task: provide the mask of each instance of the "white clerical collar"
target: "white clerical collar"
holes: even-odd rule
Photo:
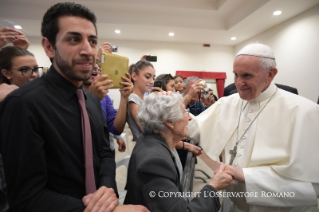
[[[244,100],[242,110],[246,107],[248,103],[256,102],[260,102],[265,100],[271,98],[271,97],[276,91],[277,86],[272,82],[271,82],[267,89],[258,96],[257,98],[250,101],[248,101]]]
[[[276,87],[277,88],[275,84],[272,82],[271,82],[267,89],[259,95],[256,99],[252,100],[253,101],[260,102],[270,98],[276,91]]]

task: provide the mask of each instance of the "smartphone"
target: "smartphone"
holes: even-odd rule
[[[5,27],[10,27],[14,29],[15,29],[14,24],[14,22],[8,20],[4,20],[4,23]]]
[[[162,89],[162,81],[155,81],[153,87],[158,87]],[[152,90],[153,92],[158,90]]]
[[[153,62],[157,62],[157,56],[146,56],[145,60],[146,59],[148,61]]]
[[[8,20],[4,20],[4,23],[5,27],[9,27],[15,29],[14,24],[15,26],[14,22]],[[7,39],[11,42],[12,42],[15,40],[13,39]]]

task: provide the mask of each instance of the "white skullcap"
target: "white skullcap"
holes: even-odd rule
[[[250,55],[260,57],[275,59],[275,57],[272,51],[269,46],[263,44],[257,43],[255,44],[253,44],[246,46],[241,50],[240,50],[236,56],[243,55]]]

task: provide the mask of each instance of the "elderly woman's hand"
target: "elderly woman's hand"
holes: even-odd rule
[[[223,163],[222,162],[218,170],[215,174],[214,176],[209,183],[210,185],[214,187],[217,191],[222,190],[230,186],[231,185],[233,180],[232,176],[226,173],[225,170],[226,165]]]
[[[183,148],[193,153],[194,156],[196,157],[202,154],[202,150],[201,147],[196,146],[186,142],[184,142],[185,147]]]

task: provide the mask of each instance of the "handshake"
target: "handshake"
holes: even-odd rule
[[[232,185],[234,179],[235,180],[239,182],[245,182],[245,180],[244,175],[242,169],[234,167],[233,166],[222,163],[221,163],[219,168],[215,171],[215,174],[211,180],[210,179],[209,185],[213,186],[217,191],[225,189],[231,185]]]

